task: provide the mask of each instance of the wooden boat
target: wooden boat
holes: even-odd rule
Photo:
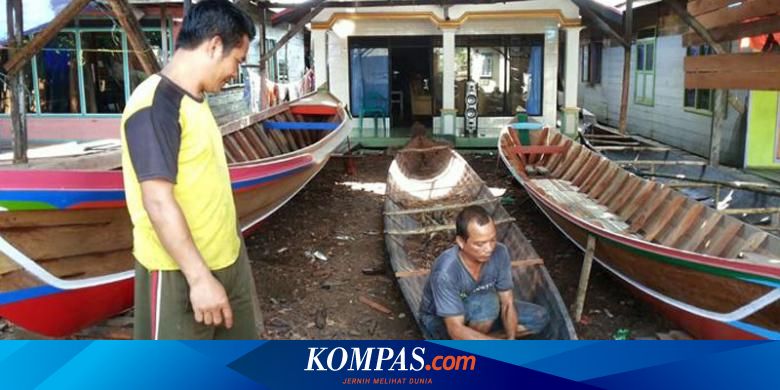
[[[645,180],[623,169],[603,156],[550,129],[517,132],[511,125],[501,132],[498,146],[502,160],[536,204],[561,231],[580,248],[585,248],[588,236],[596,238],[595,259],[624,282],[638,295],[651,303],[691,334],[701,338],[735,339],[740,338],[780,338],[780,239],[755,227],[706,207],[659,182]]]
[[[0,316],[28,330],[48,336],[65,336],[89,325],[130,308],[133,302],[133,268],[131,223],[125,206],[122,176],[118,163],[120,155],[116,149],[77,157],[35,162],[28,169],[0,168]],[[350,132],[349,116],[340,102],[327,93],[319,93],[220,125],[222,132],[241,229],[245,235],[260,222],[287,202],[312,179],[327,162],[331,154],[346,138]],[[57,162],[69,169],[52,169]],[[89,170],[78,169],[79,164],[93,168]]]
[[[460,155],[445,145],[430,145],[430,140],[415,138],[408,146],[397,154],[389,170],[384,210],[385,240],[391,263],[404,297],[419,324],[419,306],[432,262],[442,251],[454,243],[454,220],[459,210],[468,205],[479,204],[489,212],[497,223],[499,241],[508,247],[513,260],[512,267],[515,297],[541,305],[549,311],[551,321],[543,333],[535,337],[550,339],[576,339],[575,331],[564,304],[542,260],[500,203],[500,198],[495,197],[486,185]]]

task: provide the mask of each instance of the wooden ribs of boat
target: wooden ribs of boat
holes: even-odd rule
[[[579,247],[584,248],[589,234],[597,238],[595,258],[634,290],[682,325],[692,334],[702,338],[780,338],[780,238],[705,206],[665,185],[641,178],[623,169],[619,165],[549,129],[527,133],[530,142],[522,144],[516,132],[506,128],[501,134],[498,145],[503,161],[535,202],[555,225]],[[537,153],[537,159],[528,158],[531,152]]]
[[[419,322],[419,308],[432,260],[454,242],[454,218],[464,206],[477,204],[485,208],[496,221],[511,221],[511,217],[485,184],[461,156],[449,148],[433,144],[428,141],[413,141],[398,153],[389,170],[384,211],[385,241],[390,257],[390,261],[402,292],[415,318]],[[536,337],[551,339],[576,339],[575,331],[562,300],[544,264],[527,239],[513,222],[497,224],[498,239],[508,247],[513,260],[512,268],[515,298],[533,302],[547,308],[551,321],[544,333]]]

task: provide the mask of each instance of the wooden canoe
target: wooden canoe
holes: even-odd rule
[[[727,339],[748,338],[780,339],[780,239],[759,229],[707,207],[658,182],[645,180],[621,168],[613,162],[553,130],[547,129],[519,133],[510,126],[502,131],[498,145],[500,156],[510,171],[537,205],[563,234],[581,248],[585,247],[589,235],[596,239],[595,259],[625,283],[639,296],[648,301],[691,334],[701,338]]]
[[[56,162],[68,169],[52,169],[52,161],[36,161],[27,169],[8,167],[0,169],[0,316],[30,331],[53,337],[65,336],[96,322],[130,308],[133,302],[133,266],[131,225],[125,204],[121,170],[108,168],[119,166],[119,151],[113,150],[74,158],[78,163],[57,157]],[[287,202],[311,180],[327,162],[331,154],[346,138],[350,131],[349,116],[340,102],[327,93],[319,93],[229,122],[221,126],[240,226],[245,236],[260,222]],[[100,169],[81,170],[79,164],[92,168],[104,167]]]
[[[497,222],[499,240],[509,248],[513,261],[514,297],[538,304],[546,308],[550,314],[551,322],[542,334],[535,336],[546,339],[576,339],[575,331],[562,299],[543,262],[504,208],[481,179],[458,153],[445,146],[413,142],[408,147],[397,154],[389,170],[384,210],[385,240],[391,264],[405,300],[419,325],[419,306],[432,261],[445,249],[454,244],[454,218],[465,205],[478,204],[485,208]]]

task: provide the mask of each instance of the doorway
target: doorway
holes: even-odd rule
[[[432,61],[432,50],[431,46],[415,47],[405,47],[399,46],[391,47],[390,54],[391,82],[390,95],[390,105],[391,123],[394,130],[401,131],[408,129],[416,122],[422,123],[425,127],[430,129],[433,124],[433,102]]]

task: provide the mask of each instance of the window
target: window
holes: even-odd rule
[[[594,42],[581,46],[581,67],[582,75],[581,80],[592,85],[601,83],[602,43],[600,42]]]
[[[80,93],[76,51],[76,34],[72,32],[60,32],[35,56],[38,84],[38,94],[42,113],[80,113]]]
[[[104,19],[84,18],[57,33],[31,60],[31,65],[25,72],[30,103],[27,112],[41,114],[108,114],[117,115],[121,113],[130,92],[148,76],[143,71],[134,53],[128,49],[127,36],[110,20]],[[162,35],[159,20],[144,19],[142,24],[144,33],[154,53],[161,62]],[[6,84],[0,82],[0,114],[9,112]],[[171,30],[168,26],[168,48],[173,46]]]
[[[589,45],[582,45],[581,48],[581,70],[582,74],[581,79],[584,82],[590,82],[590,58],[589,53],[590,55]]]
[[[81,62],[84,82],[84,101],[87,113],[122,113],[125,103],[124,78],[124,65],[122,49],[122,34],[118,31],[89,31],[81,33],[81,40],[82,58]]]
[[[532,115],[541,115],[543,40],[543,36],[531,35],[506,35],[504,36],[456,36],[455,59],[455,108],[459,116],[463,115],[465,107],[465,90],[468,79],[478,83],[478,111],[480,116],[510,116],[519,111],[525,111]],[[442,91],[443,63],[443,51],[437,46],[434,50],[434,91]],[[441,93],[436,93],[434,103],[438,113],[442,107]]]
[[[710,89],[685,89],[684,98],[684,105],[685,109],[700,112],[706,114],[711,114],[713,109],[714,99],[714,91]],[[714,52],[709,45],[702,45],[700,46],[696,46],[688,47],[687,52],[687,56],[701,56],[713,54]]]
[[[278,82],[278,61],[277,59],[278,53],[268,60],[266,65],[267,73],[267,78],[271,81]],[[276,41],[272,39],[266,39],[265,46],[266,52],[270,52],[272,49],[276,47]]]
[[[471,80],[477,81],[479,87],[478,92],[478,103],[477,108],[480,116],[501,116],[505,111],[506,76],[505,72],[506,68],[505,61],[494,61],[494,58],[505,58],[504,53],[504,48],[500,46],[494,47],[471,47],[470,52]]]
[[[33,83],[33,74],[31,66],[26,66],[21,70],[24,80],[25,97],[28,103],[26,107],[26,112],[31,113],[37,112]],[[4,77],[0,77],[0,113],[10,114],[11,108],[11,100],[9,85]]]
[[[480,77],[483,78],[492,78],[493,72],[493,54],[489,53],[487,54],[483,54],[482,59],[482,71]]]
[[[382,117],[389,115],[389,79],[388,75],[389,61],[389,48],[378,48],[352,47],[350,51],[350,71],[351,103],[353,116],[370,115]]]
[[[655,29],[640,31],[636,46],[637,53],[635,71],[635,103],[645,105],[652,106],[654,102],[655,74]]]
[[[278,61],[278,68],[279,82],[285,83],[289,82],[289,71],[287,51],[287,44],[277,53]]]

